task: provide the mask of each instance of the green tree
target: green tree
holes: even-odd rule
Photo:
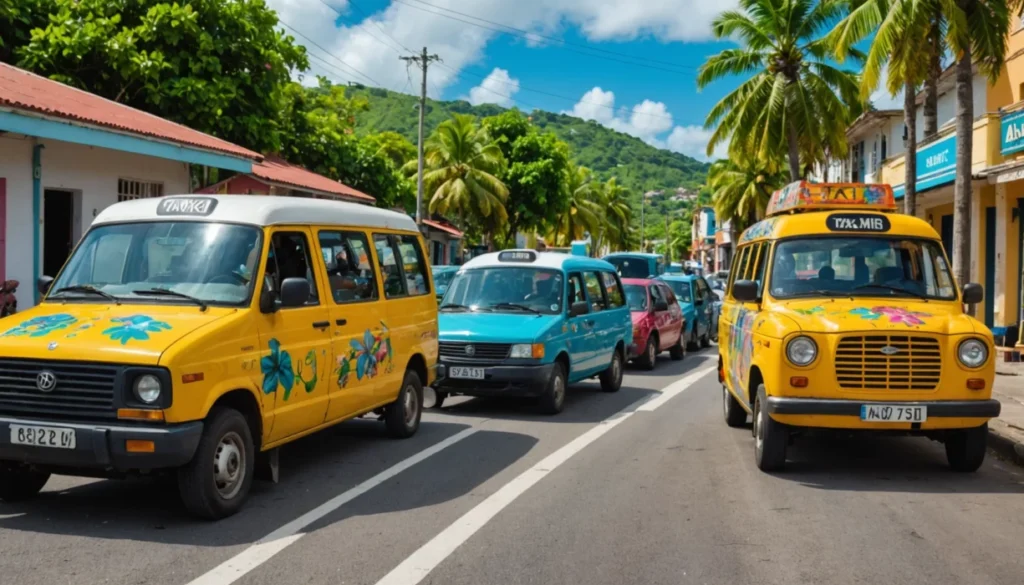
[[[407,162],[417,156],[417,151],[415,145],[399,133],[391,131],[367,134],[365,137],[366,144],[376,146],[376,153],[391,160],[399,169]]]
[[[12,50],[17,65],[56,80],[260,151],[278,151],[282,142],[277,117],[282,107],[283,92],[294,72],[309,68],[304,48],[276,29],[278,16],[261,0],[193,0],[181,3],[164,0],[53,0],[46,25],[31,30],[30,41]],[[14,32],[11,43],[17,43],[23,33]]]
[[[616,251],[627,250],[632,240],[631,227],[632,212],[627,199],[628,190],[618,184],[617,180],[613,177],[606,182],[595,186],[595,202],[600,212],[598,216],[598,223],[592,236],[592,249],[600,250],[607,245],[611,250]]]
[[[730,75],[753,75],[715,105],[706,117],[706,127],[715,128],[707,148],[709,156],[717,146],[726,141],[756,144],[755,151],[762,159],[778,151],[787,151],[791,180],[801,177],[801,156],[808,162],[822,158],[827,150],[835,156],[844,156],[846,149],[845,130],[851,119],[851,109],[860,102],[858,76],[829,64],[832,53],[821,35],[843,12],[843,4],[837,0],[739,0],[741,11],[726,11],[713,21],[713,33],[718,39],[738,38],[743,47],[727,49],[709,58],[700,68],[697,79],[699,89]]]
[[[566,171],[564,185],[567,195],[567,202],[564,208],[559,212],[546,237],[550,245],[559,246],[569,246],[573,240],[583,239],[586,232],[595,233],[601,224],[601,209],[594,199],[599,186],[594,180],[591,170],[585,167],[573,165]]]
[[[779,159],[766,161],[757,157],[744,157],[740,156],[718,161],[712,164],[708,176],[708,186],[713,192],[713,203],[716,216],[723,222],[731,220],[736,234],[763,217],[768,202],[773,191],[783,186],[786,181],[782,170],[784,163]]]

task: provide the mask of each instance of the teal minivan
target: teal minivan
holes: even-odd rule
[[[606,255],[603,259],[613,265],[619,275],[623,278],[655,278],[665,273],[667,269],[664,255],[659,254],[636,252],[618,252]]]
[[[536,396],[542,413],[555,414],[563,409],[567,384],[598,376],[604,392],[616,392],[621,386],[627,349],[632,341],[632,319],[620,280],[613,266],[601,260],[559,253],[528,250],[508,250],[475,257],[462,266],[451,282],[439,308],[439,360],[435,407],[440,407],[449,395],[488,396]]]

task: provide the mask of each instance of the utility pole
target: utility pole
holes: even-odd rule
[[[414,64],[422,70],[421,92],[419,105],[418,148],[418,169],[417,184],[416,221],[417,225],[421,225],[423,217],[423,203],[424,189],[423,180],[424,158],[424,128],[427,85],[427,74],[429,63],[433,61],[441,61],[437,54],[429,55],[425,46],[420,55],[398,57],[408,64]]]

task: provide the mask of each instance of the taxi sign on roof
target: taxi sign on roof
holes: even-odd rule
[[[896,204],[891,186],[883,184],[847,183],[813,183],[806,181],[798,181],[790,184],[774,193],[769,202],[766,213],[768,217],[790,212],[835,209],[848,209],[890,211],[896,211]]]

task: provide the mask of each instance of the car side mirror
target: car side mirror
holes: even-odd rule
[[[757,282],[750,280],[738,280],[733,283],[732,292],[733,297],[738,301],[743,302],[757,302],[758,287]]]
[[[579,301],[573,303],[570,308],[569,315],[571,317],[575,317],[587,314],[590,312],[590,308],[589,303],[583,301]]]
[[[45,276],[45,275],[38,278],[37,283],[37,288],[40,294],[45,296],[49,291],[52,285],[54,278],[50,276]]]
[[[305,305],[309,299],[311,291],[310,284],[305,278],[286,278],[282,283],[280,297],[282,307],[287,308],[299,307]]]
[[[966,304],[974,304],[981,303],[984,299],[984,290],[982,285],[977,283],[968,283],[963,287],[962,296],[962,302]]]
[[[667,301],[656,301],[654,304],[654,312],[660,312],[667,311],[669,308]]]

